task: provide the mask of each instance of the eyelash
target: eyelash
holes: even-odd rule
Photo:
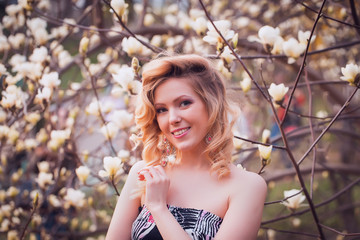
[[[160,109],[156,109],[156,113],[159,114],[167,110],[164,108],[158,108]]]
[[[185,100],[181,102],[180,106],[187,106],[191,104],[192,102],[188,100]]]
[[[185,107],[191,104],[192,102],[188,100],[185,100],[180,103],[180,107]],[[164,112],[168,110],[165,108],[158,108],[157,110],[156,108],[156,113],[159,114],[163,113]]]

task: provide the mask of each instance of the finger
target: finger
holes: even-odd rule
[[[154,167],[161,175],[166,176],[167,176],[167,175],[164,168],[162,166],[158,165]]]
[[[143,174],[145,180],[147,181],[151,181],[152,180],[152,176],[151,175],[148,171],[144,171]]]
[[[145,179],[144,173],[149,171],[147,170],[149,169],[140,169],[142,170],[138,171],[138,180],[140,181],[144,181]]]
[[[152,168],[148,168],[150,169],[148,170],[150,174],[151,174],[154,179],[159,179],[161,176],[158,170],[153,167],[150,167]]]

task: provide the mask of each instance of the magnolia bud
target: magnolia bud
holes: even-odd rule
[[[90,40],[89,38],[85,36],[86,37],[84,37],[80,40],[79,49],[79,53],[83,55],[84,56],[85,56],[88,49],[89,44]]]
[[[260,145],[258,145],[258,147],[260,155],[262,161],[262,165],[265,166],[269,164],[270,164],[271,159],[270,158],[272,150],[272,145],[268,146]]]
[[[134,58],[133,56],[131,65],[135,73],[138,74],[139,70],[140,70],[140,66],[139,61],[135,56]]]
[[[232,41],[234,50],[237,46],[238,42],[238,33],[237,33],[233,36]]]

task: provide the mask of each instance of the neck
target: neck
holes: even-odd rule
[[[202,153],[197,153],[192,151],[190,152],[182,152],[180,165],[184,167],[189,167],[193,169],[210,168],[211,165],[209,160],[207,156],[201,152]]]

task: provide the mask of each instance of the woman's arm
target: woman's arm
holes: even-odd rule
[[[153,167],[148,167],[144,169],[141,173],[144,177],[146,182],[146,186],[145,205],[152,215],[158,229],[162,237],[167,240],[182,240],[191,239],[189,235],[183,229],[169,210],[167,206],[167,193],[170,185],[170,181],[166,174],[164,170],[161,166],[157,166]]]
[[[232,184],[232,192],[229,201],[229,206],[219,230],[215,238],[216,240],[229,239],[245,239],[247,240],[256,239],[262,217],[263,208],[267,192],[267,187],[265,182],[262,177],[257,174],[249,172],[242,172],[240,177],[236,176]]]
[[[138,173],[145,165],[145,162],[141,161],[133,165],[130,171],[127,179],[119,197],[110,223],[106,237],[106,240],[131,239],[131,232],[132,224],[138,215],[139,213],[140,202],[140,198],[132,198],[133,191],[138,187],[137,183]]]

